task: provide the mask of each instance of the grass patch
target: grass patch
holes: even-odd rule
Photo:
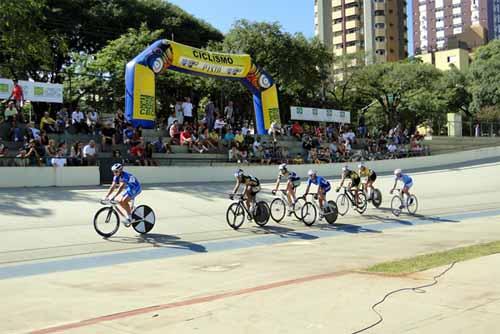
[[[463,261],[489,255],[493,254],[500,253],[500,241],[493,242],[480,244],[459,248],[452,249],[447,251],[433,253],[400,260],[381,263],[368,268],[366,271],[375,273],[396,274],[407,274],[427,270],[433,268],[443,266],[455,262]]]

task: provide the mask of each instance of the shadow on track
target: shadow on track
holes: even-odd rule
[[[382,231],[370,229],[369,228],[357,225],[338,223],[333,224],[335,225],[317,225],[319,226],[321,230],[336,231],[344,232],[349,233],[355,234],[362,233],[382,233]]]
[[[202,253],[207,252],[206,248],[202,245],[182,240],[178,236],[159,234],[152,233],[150,234],[139,235],[136,237],[113,237],[106,240],[117,243],[132,244],[148,244],[154,247],[161,247],[172,248],[187,249],[193,252]]]
[[[239,232],[244,233],[249,233],[259,235],[271,234],[276,235],[282,238],[288,238],[306,240],[312,240],[320,238],[317,236],[306,233],[296,231],[295,229],[281,226],[265,226],[263,227],[255,227],[239,230]]]

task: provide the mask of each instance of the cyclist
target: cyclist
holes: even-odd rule
[[[282,177],[287,178],[286,191],[287,189],[287,197],[289,206],[289,210],[288,214],[291,215],[293,210],[293,204],[296,200],[296,189],[300,184],[300,177],[294,172],[288,170],[286,163],[282,163],[284,164],[279,165],[279,174],[276,183],[275,189],[272,191],[273,195],[277,193]]]
[[[113,201],[119,194],[121,196],[119,200],[119,204],[127,214],[127,217],[125,222],[125,226],[129,227],[132,222],[132,215],[131,213],[132,209],[130,205],[130,201],[135,199],[142,191],[141,186],[139,182],[136,177],[129,173],[123,171],[123,165],[119,163],[115,163],[111,168],[114,175],[112,184],[105,198],[106,201],[112,193],[117,189],[115,196],[111,197]]]
[[[308,194],[311,184],[317,185],[318,187],[317,193],[319,200],[319,205],[321,210],[323,210],[323,205],[326,200],[326,195],[328,191],[330,191],[331,187],[330,183],[324,178],[320,176],[318,176],[316,171],[314,170],[309,170],[308,173],[308,182],[306,190],[304,194],[305,197]],[[322,218],[322,214],[321,213],[320,218]]]
[[[351,179],[351,181],[348,188],[351,193],[354,189],[355,200],[356,198],[356,203],[358,203],[358,188],[361,181],[361,179],[359,175],[354,171],[349,169],[347,165],[342,168],[342,178],[340,186],[336,189],[337,193],[343,185],[345,181],[346,177],[347,178]]]
[[[358,173],[360,177],[366,177],[365,189],[366,189],[369,201],[373,199],[374,190],[374,186],[373,185],[376,180],[377,176],[374,170],[370,169],[367,167],[362,163],[358,165],[359,170]]]
[[[404,199],[404,195],[406,194],[409,199],[410,199],[408,205],[411,205],[413,202],[413,198],[411,198],[411,194],[410,194],[409,190],[413,185],[413,180],[409,175],[405,174],[403,174],[401,169],[396,169],[394,172],[395,178],[395,182],[393,187],[390,192],[392,194],[396,187],[398,181],[401,181],[404,185],[402,190],[403,202],[403,203],[407,203]],[[405,204],[404,204],[399,208],[402,209],[405,207]]]
[[[237,193],[241,184],[245,185],[244,193],[246,198],[246,205],[249,211],[252,212],[251,206],[254,201],[256,194],[261,190],[260,183],[259,179],[253,176],[244,174],[244,172],[242,169],[238,169],[234,174],[236,180],[236,184],[232,194],[230,196],[231,199],[233,199],[235,194]]]

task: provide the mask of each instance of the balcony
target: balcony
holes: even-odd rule
[[[332,8],[335,7],[340,6],[342,5],[341,0],[332,0]]]
[[[377,36],[381,36],[385,37],[386,33],[386,30],[384,29],[383,29],[378,28],[374,29],[374,36],[377,37]]]
[[[355,28],[361,28],[361,21],[359,20],[351,20],[346,22],[346,30],[347,30]]]
[[[357,15],[361,14],[360,13],[359,7],[352,7],[345,10],[345,16],[347,17]]]
[[[374,6],[374,10],[385,10],[385,3],[375,2]]]
[[[337,23],[339,24],[334,24],[332,27],[332,31],[333,33],[337,32],[342,31],[342,23]]]
[[[384,23],[385,25],[386,20],[385,16],[375,16],[374,19],[374,23]]]
[[[333,11],[332,14],[332,20],[341,19],[342,17],[342,11]]]
[[[359,52],[362,51],[361,47],[359,45],[356,45],[352,46],[346,48],[346,53],[350,54],[353,53]]]
[[[333,43],[334,45],[339,44],[341,44],[343,42],[342,37],[342,35],[338,35],[340,36],[335,36],[333,39]]]
[[[346,35],[346,42],[359,41],[361,40],[361,34],[359,32],[355,32]]]

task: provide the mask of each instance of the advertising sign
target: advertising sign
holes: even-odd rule
[[[38,102],[63,103],[63,85],[61,84],[44,83],[38,82],[24,81],[20,80],[19,83],[23,90],[25,100],[29,100],[34,102]],[[6,79],[0,78],[0,99],[6,99],[10,96],[13,87],[13,83],[11,79]]]
[[[333,122],[345,124],[350,124],[350,112],[346,111],[330,109],[324,109],[304,107],[291,106],[291,119],[294,120],[315,121],[320,122]]]

